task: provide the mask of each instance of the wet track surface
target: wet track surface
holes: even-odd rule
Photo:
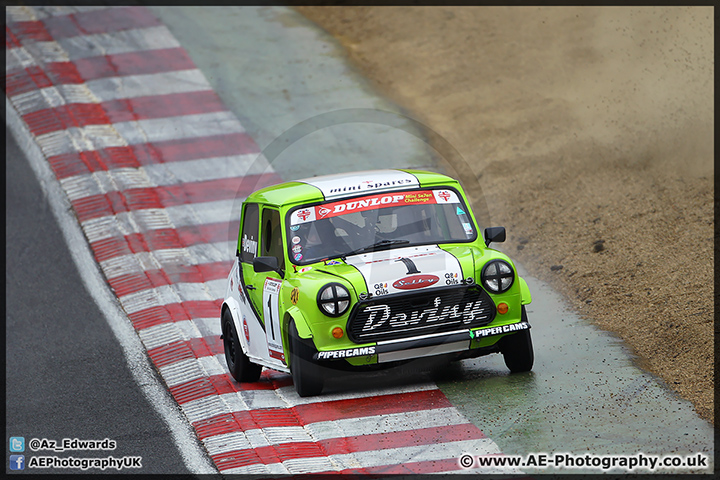
[[[659,455],[705,453],[712,456],[712,427],[697,417],[690,404],[677,398],[653,377],[639,370],[620,342],[566,310],[558,296],[545,285],[527,277],[534,299],[528,310],[536,354],[534,372],[510,376],[499,355],[467,360],[427,372],[427,362],[418,362],[377,373],[333,378],[327,394],[346,394],[366,388],[407,386],[412,388],[429,380],[436,382],[450,402],[508,455],[525,455],[531,452],[563,452],[624,455],[640,452]],[[309,117],[342,108],[371,108],[400,111],[375,95],[346,63],[337,45],[290,9],[279,8],[185,9],[154,7],[153,12],[169,27],[229,109],[240,119],[261,149],[266,147],[274,138]],[[427,165],[426,146],[404,131],[383,126],[353,124],[333,127],[308,136],[279,156],[273,166],[285,180],[317,174],[356,169],[359,161],[365,168]],[[346,159],[347,163],[320,160],[330,157]]]
[[[564,307],[561,298],[545,284],[531,277],[525,277],[533,294],[533,302],[528,310],[535,350],[535,365],[532,372],[509,376],[499,355],[462,362],[436,380],[445,394],[461,411],[475,422],[481,422],[484,433],[497,441],[504,453],[522,455],[532,452],[570,452],[575,454],[624,455],[637,453],[690,455],[700,451],[713,456],[713,427],[697,416],[690,403],[678,397],[656,378],[642,371],[635,365],[629,352],[617,338],[596,328]]]

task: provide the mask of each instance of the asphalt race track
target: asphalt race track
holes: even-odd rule
[[[532,452],[565,452],[616,455],[648,454],[709,455],[712,469],[712,428],[653,378],[637,369],[619,343],[572,315],[546,286],[528,277],[534,300],[530,310],[538,366],[529,374],[509,376],[497,357],[460,362],[442,371],[413,368],[337,380],[322,398],[298,398],[288,375],[265,371],[256,386],[239,386],[229,378],[222,353],[217,312],[234,249],[239,203],[252,187],[329,171],[314,149],[352,157],[354,162],[328,167],[345,170],[382,150],[407,152],[396,165],[426,166],[425,146],[406,132],[376,125],[366,129],[338,127],[305,139],[271,164],[259,153],[276,137],[303,120],[343,108],[398,109],[374,95],[333,50],[334,45],[290,9],[245,7],[203,9],[126,7],[8,7],[6,119],[12,130],[7,145],[7,437],[113,439],[119,443],[113,454],[143,456],[143,473],[311,473],[548,472],[533,468],[461,467],[460,456],[526,455]],[[86,265],[77,270],[66,244],[70,219],[88,244],[69,248],[91,252],[104,282]],[[99,309],[98,288],[117,297],[113,308]],[[221,46],[233,43],[246,46],[241,60],[232,63],[233,52]],[[133,347],[141,349],[152,364],[126,358]],[[123,337],[109,317],[121,317],[132,338]],[[312,78],[316,61],[333,73]],[[34,176],[40,176],[52,205],[47,204]],[[327,87],[319,77],[343,84]],[[83,452],[83,456],[98,457],[107,453]],[[82,285],[91,283],[92,298]]]

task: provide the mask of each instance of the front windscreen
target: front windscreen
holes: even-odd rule
[[[288,249],[291,260],[297,264],[307,264],[326,259],[368,252],[381,249],[416,245],[474,241],[478,237],[466,207],[458,193],[452,189],[442,188],[369,195],[314,205],[297,207],[289,212],[287,224]]]

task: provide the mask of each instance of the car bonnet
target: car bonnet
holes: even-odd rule
[[[463,271],[460,260],[455,256],[436,245],[424,245],[401,248],[351,256],[346,258],[346,263],[355,267],[363,276],[368,292],[376,296],[387,295],[397,293],[409,293],[461,283],[463,276]],[[467,271],[472,271],[472,264],[466,267]]]

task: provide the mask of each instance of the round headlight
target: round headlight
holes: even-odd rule
[[[345,313],[350,305],[350,296],[348,290],[342,285],[338,283],[330,283],[321,288],[317,297],[318,308],[326,315],[333,317],[338,317]]]
[[[512,268],[507,262],[500,260],[494,260],[485,265],[482,271],[481,278],[483,286],[489,291],[496,294],[505,292],[511,287],[514,281],[514,272]]]

